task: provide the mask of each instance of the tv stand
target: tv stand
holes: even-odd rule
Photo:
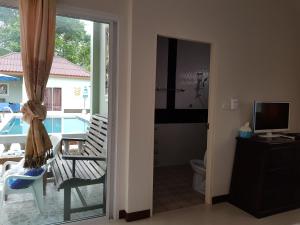
[[[279,134],[275,134],[271,132],[266,132],[268,133],[258,135],[259,137],[264,138],[277,138],[282,136]]]
[[[300,208],[300,184],[299,180],[300,174],[300,140],[293,140],[286,138],[282,138],[266,139],[257,137],[253,137],[249,139],[237,138],[237,142],[230,190],[230,202],[234,205],[259,218],[294,209]]]

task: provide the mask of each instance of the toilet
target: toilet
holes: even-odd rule
[[[190,162],[192,168],[194,172],[193,179],[193,189],[198,192],[199,192],[204,195],[205,195],[205,187],[206,169],[206,152],[205,152],[203,160],[196,159],[192,159]]]

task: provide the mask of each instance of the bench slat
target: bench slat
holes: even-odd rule
[[[86,177],[86,173],[85,175],[81,170],[81,169],[78,168],[77,162],[76,161],[75,168],[75,176],[74,178],[77,178],[87,180],[85,179],[90,179],[90,177]],[[64,162],[68,168],[68,169],[72,174],[73,169],[72,160],[64,160]],[[73,176],[71,177],[73,178]]]
[[[81,169],[81,171],[85,174],[86,174],[87,177],[89,177],[89,179],[94,180],[99,178],[101,176],[97,176],[97,175],[92,173],[88,168],[90,165],[89,166],[86,162],[88,161],[86,160],[79,160],[75,163],[78,164],[78,168],[75,169]]]
[[[52,164],[52,167],[51,167],[55,180],[56,184],[58,184],[62,183],[64,179],[63,180],[63,176],[58,167],[58,165],[56,161],[56,159],[55,159]]]
[[[100,137],[94,136],[96,135],[92,133],[88,133],[87,136],[87,141],[91,140],[93,141],[102,147],[103,147],[103,146],[106,142],[106,136],[104,140],[104,136],[102,139]]]
[[[101,142],[105,142],[105,141],[107,138],[107,131],[103,132],[103,130],[100,130],[99,132],[99,127],[95,127],[91,125],[91,127],[89,129],[89,133],[91,133],[101,140],[103,141]]]
[[[98,149],[91,145],[91,144],[87,142],[85,145],[85,152],[89,153],[88,154],[88,155],[92,155],[94,154],[96,156],[102,155],[100,154],[103,152],[99,151],[103,148],[99,149]]]
[[[63,179],[63,181],[68,180],[72,178],[72,172],[65,166],[63,162],[64,162],[66,161],[61,158],[61,153],[59,153],[58,152],[56,161],[59,169],[62,175]]]
[[[103,176],[105,174],[106,170],[106,166],[107,166],[106,162],[100,161],[95,161],[93,165],[95,164],[96,166],[97,167],[101,169],[99,171],[104,173]]]
[[[101,117],[93,116],[91,122],[91,123],[95,123],[96,124],[101,125],[101,123],[102,123],[107,126],[108,122],[107,123],[107,118],[103,117]]]
[[[105,161],[81,160],[76,160],[75,167],[75,177],[72,176],[73,164],[72,160],[64,160],[61,153],[58,153],[54,162],[52,166],[53,168],[53,172],[55,175],[58,187],[64,187],[69,185],[73,186],[77,183],[81,186],[85,184],[88,185],[94,183],[98,180],[101,181],[106,172],[106,166],[107,166]],[[108,125],[107,120],[105,117],[98,115],[94,115],[91,120],[89,128],[83,148],[81,155],[84,156],[97,156],[106,157],[107,141],[107,127]]]
[[[100,176],[100,172],[99,174],[96,170],[95,171],[92,167],[88,162],[89,161],[86,160],[82,161],[78,161],[79,164],[85,172],[87,174],[89,174],[90,178],[91,179],[93,180],[98,179],[102,176]]]
[[[89,166],[85,167],[92,172],[91,173],[95,175],[97,177],[99,177],[104,176],[102,175],[104,174],[99,172],[103,169],[99,167],[96,169],[92,166],[92,162],[94,161],[86,161],[85,164]]]
[[[96,148],[99,149],[103,148],[103,145],[100,145],[100,143],[97,143],[93,140],[89,138],[88,138],[85,143],[89,143]]]

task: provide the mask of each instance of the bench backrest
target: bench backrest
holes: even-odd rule
[[[96,114],[92,116],[90,123],[88,132],[86,138],[84,150],[84,154],[88,155],[92,155],[106,157],[107,155],[107,118],[103,116]]]

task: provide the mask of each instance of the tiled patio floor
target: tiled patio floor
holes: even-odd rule
[[[47,194],[44,198],[44,209],[42,214],[40,214],[34,200],[33,196],[30,194],[16,194],[8,196],[8,200],[0,210],[0,225],[43,225],[57,223],[63,221],[63,190],[57,191],[53,183],[47,183]],[[80,187],[80,190],[89,205],[92,204],[98,204],[102,203],[102,198],[103,188],[102,184]],[[74,220],[94,216],[102,216],[102,209],[93,210],[79,213],[72,214],[71,219]],[[81,207],[82,205],[80,200],[75,190],[72,190],[71,203],[72,207]],[[2,194],[3,183],[0,183],[0,194]]]

